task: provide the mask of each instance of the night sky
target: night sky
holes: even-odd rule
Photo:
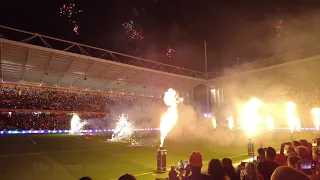
[[[271,0],[267,2],[246,0],[222,0],[218,1],[208,0],[143,0],[131,1],[119,0],[115,1],[101,0],[51,0],[47,1],[33,0],[26,1],[16,0],[11,0],[1,4],[0,19],[0,24],[6,26],[82,43],[144,58],[200,71],[204,71],[204,54],[203,41],[207,41],[209,71],[214,71],[263,58],[270,57],[287,52],[320,44],[320,25],[319,2],[303,0]],[[137,29],[144,39],[129,39],[123,24],[132,21]],[[64,4],[75,4],[75,9],[83,11],[69,18],[65,16],[60,17],[60,8]],[[79,28],[79,36],[73,31],[74,25],[71,21],[75,21]],[[280,21],[284,22],[279,25],[284,29],[277,31],[275,27]],[[174,50],[168,58],[167,53],[169,47]]]

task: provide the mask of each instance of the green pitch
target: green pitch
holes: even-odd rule
[[[83,140],[76,136],[70,135],[4,135],[0,137],[0,179],[13,180],[34,180],[39,179],[54,180],[58,179],[69,180],[76,180],[83,176],[89,176],[96,180],[105,180],[116,179],[125,173],[129,173],[137,176],[137,179],[154,179],[157,177],[165,177],[167,174],[158,174],[155,172],[156,168],[156,157],[157,147],[129,147],[125,144],[119,143],[107,143],[105,136],[96,136],[91,140]],[[205,139],[186,135],[173,139],[168,138],[165,142],[168,154],[167,159],[167,169],[172,164],[177,164],[177,160],[187,160],[191,152],[197,150],[202,152],[205,164],[203,169],[207,169],[207,161],[213,158],[218,158],[231,157],[235,163],[248,158],[246,148],[247,138],[243,132],[218,131],[209,136]],[[261,139],[264,139],[264,147],[271,146],[278,148],[281,142],[289,141],[290,137],[289,132],[285,131],[271,132],[266,131],[256,135],[254,139],[256,150]],[[304,138],[310,140],[316,135],[311,132],[301,132],[295,134],[295,139]]]

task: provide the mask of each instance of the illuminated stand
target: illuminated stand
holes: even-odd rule
[[[157,172],[160,173],[165,173],[166,171],[166,159],[167,151],[163,148],[165,147],[160,147],[157,152]]]
[[[250,138],[248,141],[247,147],[248,149],[248,155],[254,157],[254,144]]]

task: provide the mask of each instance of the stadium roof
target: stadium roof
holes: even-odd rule
[[[77,43],[59,39],[2,26],[0,26],[0,56],[1,60],[0,77],[3,82],[19,84],[45,86],[66,88],[85,89],[95,91],[113,92],[140,93],[154,95],[162,94],[165,89],[170,88],[174,88],[180,91],[189,90],[195,86],[205,82],[204,73],[179,67],[156,62],[115,52]]]

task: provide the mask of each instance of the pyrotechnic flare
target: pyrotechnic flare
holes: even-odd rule
[[[319,123],[320,119],[320,109],[318,108],[313,108],[311,112],[314,118],[314,122],[317,132],[319,130],[320,122]]]
[[[266,120],[267,122],[267,126],[268,130],[273,130],[274,128],[274,122],[272,117],[270,116],[268,116]]]
[[[112,135],[112,137],[111,141],[117,141],[130,140],[131,137],[133,133],[133,126],[130,121],[128,121],[127,117],[123,114],[122,114],[118,121],[115,129]]]
[[[216,118],[214,117],[212,117],[212,124],[214,129],[216,129],[217,125]]]
[[[80,133],[80,132],[86,123],[85,122],[81,122],[81,121],[80,117],[76,114],[73,114],[70,125],[70,134],[79,133]]]
[[[252,137],[253,133],[257,130],[258,126],[258,124],[261,120],[261,116],[259,115],[258,110],[261,106],[261,104],[262,104],[260,100],[256,98],[252,98],[244,107],[242,111],[242,120],[244,124],[244,127],[248,134],[249,139]]]
[[[294,102],[287,102],[285,105],[287,118],[289,126],[289,128],[291,132],[291,134],[296,127],[297,129],[299,125],[300,127],[300,120],[296,117],[295,110],[296,106]]]
[[[178,97],[178,95],[175,90],[174,90],[170,88],[165,94],[164,99],[165,104],[168,106],[168,109],[166,113],[162,115],[160,125],[160,131],[161,135],[160,140],[161,142],[160,147],[162,147],[164,142],[164,140],[167,135],[176,123],[178,119],[177,104],[183,101],[183,99]]]
[[[228,128],[231,130],[233,130],[234,126],[234,121],[232,116],[231,115],[228,119]]]

